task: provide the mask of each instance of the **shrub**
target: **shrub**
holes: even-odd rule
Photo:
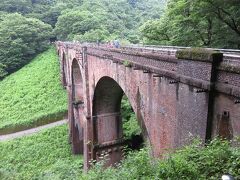
[[[8,74],[6,70],[5,71],[6,66],[1,63],[0,64],[0,80]]]
[[[232,147],[230,143],[227,141],[219,139],[215,139],[206,145],[202,144],[199,140],[194,141],[192,144],[176,151],[165,155],[163,159],[153,159],[150,155],[150,148],[145,148],[139,151],[131,152],[128,155],[117,168],[107,168],[105,171],[99,162],[93,169],[91,169],[87,175],[83,175],[82,179],[124,179],[147,179],[176,179],[183,180],[187,179],[191,180],[200,179],[220,179],[222,175],[228,173],[234,176],[235,180],[240,178],[240,149],[237,147]]]

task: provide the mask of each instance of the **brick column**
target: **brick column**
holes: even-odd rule
[[[204,140],[211,138],[212,120],[214,93],[216,77],[216,68],[223,58],[223,54],[215,51],[197,48],[189,49],[181,50],[177,51],[176,55],[178,59],[177,70],[178,75],[180,83],[179,84],[178,96],[177,107],[177,116],[178,122],[176,134],[175,134],[177,146],[182,145],[186,143],[193,137],[199,137]]]

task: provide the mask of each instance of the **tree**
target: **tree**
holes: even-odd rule
[[[206,4],[205,11],[202,13],[206,13],[209,18],[213,17],[218,20],[217,21],[219,26],[220,31],[218,31],[214,34],[219,34],[219,36],[224,40],[219,42],[223,46],[234,48],[239,48],[240,50],[240,13],[239,8],[240,10],[240,4],[239,0],[204,0],[205,4]],[[208,13],[205,12],[208,11]]]
[[[169,0],[166,11],[163,17],[158,20],[146,23],[141,27],[141,31],[147,43],[154,42],[158,44],[165,44],[187,46],[217,47],[222,48],[235,48],[240,47],[239,43],[240,37],[238,33],[239,29],[240,19],[239,9],[240,4],[235,2],[237,0],[228,1],[216,0],[218,1],[200,0]]]
[[[9,13],[13,13],[17,12],[22,14],[26,14],[30,12],[31,12],[32,8],[31,0],[2,0],[0,4],[0,11],[4,11]]]
[[[101,42],[105,40],[109,36],[109,32],[103,29],[96,29],[92,30],[94,29],[91,30],[86,32],[85,34],[81,35],[75,35],[73,39],[77,41],[84,42]]]
[[[63,40],[72,40],[75,34],[76,35],[82,35],[88,31],[98,28],[100,25],[99,18],[98,18],[90,13],[89,11],[82,11],[76,10],[74,11],[69,11],[59,16],[58,21],[56,25],[55,32],[57,35],[58,39]]]
[[[170,41],[171,35],[170,28],[168,25],[166,18],[163,18],[159,20],[150,20],[143,24],[140,28],[140,30],[144,37],[146,42],[147,41],[150,44],[163,44],[161,45],[168,44]]]
[[[8,74],[6,70],[5,71],[6,66],[1,63],[0,64],[0,80]]]
[[[51,37],[52,30],[51,26],[44,23],[37,19],[30,18],[26,18],[19,14],[10,14],[6,15],[2,21],[0,21],[0,63],[6,66],[5,70],[10,73],[14,71],[22,66],[28,62],[28,60],[38,53],[44,50],[48,47],[49,42],[49,38]]]

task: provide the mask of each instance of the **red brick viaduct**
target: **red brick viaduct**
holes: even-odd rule
[[[187,143],[191,137],[200,137],[203,141],[218,135],[230,139],[234,136],[240,135],[240,57],[229,51],[223,52],[215,52],[211,50],[170,48],[134,47],[110,48],[105,46],[83,45],[77,43],[57,42],[57,48],[60,59],[62,83],[68,90],[68,112],[70,135],[73,153],[84,153],[84,170],[88,169],[90,165],[89,160],[99,160],[99,156],[106,151],[109,155],[109,165],[119,161],[122,156],[122,149],[124,144],[120,109],[122,95],[126,94],[138,119],[145,140],[151,147],[152,156],[158,157],[167,149],[181,146]]]

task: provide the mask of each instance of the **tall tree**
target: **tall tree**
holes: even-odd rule
[[[142,26],[141,29],[142,33],[145,38],[147,43],[154,41],[159,44],[168,44],[175,45],[194,46],[213,47],[226,48],[240,48],[239,42],[240,38],[239,33],[239,17],[239,13],[240,3],[236,3],[236,0],[227,1],[217,0],[216,1],[210,0],[169,0],[167,8],[164,17],[156,21],[149,22]],[[157,34],[161,36],[151,36],[150,32],[153,34]]]
[[[2,21],[0,21],[0,63],[4,65],[7,72],[12,72],[28,62],[28,60],[38,53],[44,50],[48,47],[49,42],[49,38],[51,37],[52,30],[51,26],[44,23],[37,19],[30,18],[26,18],[19,14],[10,14],[6,15]]]
[[[22,14],[26,14],[30,12],[31,12],[32,8],[31,0],[2,0],[0,4],[0,11],[5,11],[9,13],[12,13],[17,12]]]

